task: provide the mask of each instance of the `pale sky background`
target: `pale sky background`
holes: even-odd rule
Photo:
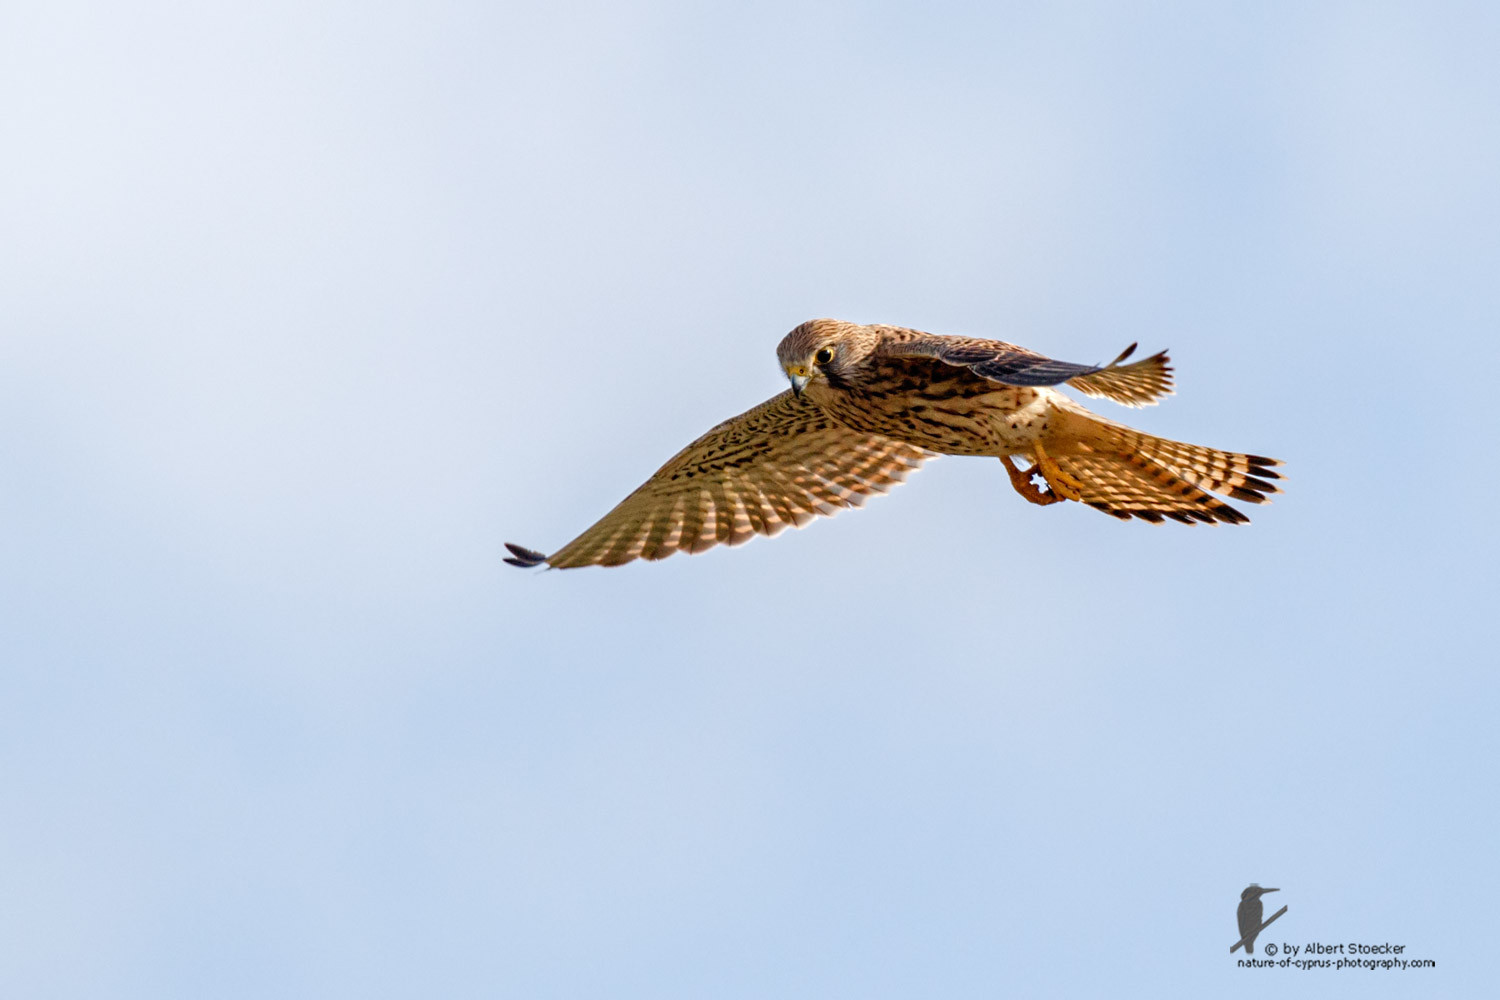
[[[61,998],[514,997],[1479,996],[1493,991],[1497,841],[1495,376],[1500,350],[1500,14],[1492,3],[839,5],[47,2],[0,8],[0,996]],[[609,571],[521,572],[501,564],[503,540],[555,550],[701,431],[783,389],[773,348],[790,326],[821,315],[1010,339],[1069,361],[1171,347],[1181,394],[1146,412],[1097,407],[1161,435],[1285,458],[1289,492],[1242,529],[1122,524],[1085,508],[1026,505],[993,460],[942,459],[863,510],[739,548]],[[1241,971],[1229,954],[1239,890],[1256,880],[1291,910],[1261,941],[1391,941],[1439,966],[1424,972]]]

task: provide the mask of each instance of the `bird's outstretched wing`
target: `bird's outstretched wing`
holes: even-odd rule
[[[836,422],[810,401],[787,391],[735,418],[721,423],[672,458],[651,478],[583,534],[550,556],[509,544],[511,565],[568,568],[589,565],[617,565],[639,558],[662,559],[678,551],[698,552],[720,543],[735,545],[757,534],[773,535],[788,526],[800,526],[819,514],[831,515],[901,482],[933,453],[890,438],[857,432]]]
[[[1004,342],[974,338],[935,335],[911,331],[902,331],[887,342],[886,353],[896,356],[931,357],[950,365],[967,367],[976,374],[1005,385],[1022,386],[1051,386],[1065,383],[1090,396],[1107,398],[1127,406],[1148,406],[1173,391],[1173,380],[1166,350],[1128,365],[1123,363],[1134,351],[1137,345],[1132,344],[1108,365],[1092,366],[1058,361]]]

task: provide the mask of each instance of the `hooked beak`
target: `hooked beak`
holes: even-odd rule
[[[810,374],[806,367],[801,365],[788,365],[785,370],[790,381],[794,394],[799,397],[802,393],[810,378]]]

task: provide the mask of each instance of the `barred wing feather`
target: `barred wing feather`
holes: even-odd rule
[[[895,439],[855,431],[833,420],[811,402],[787,391],[739,416],[718,425],[684,449],[591,528],[550,556],[509,544],[512,565],[548,565],[554,568],[621,564],[640,558],[657,561],[679,551],[697,553],[718,544],[737,545],[756,535],[773,535],[789,526],[800,526],[818,515],[830,515],[899,484],[933,453]]]

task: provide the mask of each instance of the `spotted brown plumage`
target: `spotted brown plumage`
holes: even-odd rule
[[[994,456],[1002,460],[1014,488],[1034,504],[1079,501],[1124,520],[1241,523],[1249,518],[1211,493],[1262,504],[1275,492],[1277,460],[1201,447],[1148,435],[1097,416],[1053,388],[1060,383],[1129,406],[1149,405],[1173,391],[1166,351],[1126,365],[1134,344],[1106,366],[1063,363],[1004,342],[928,334],[898,327],[861,325],[825,319],[802,324],[782,339],[777,356],[794,388],[716,427],[689,445],[590,529],[551,555],[508,544],[511,565],[562,568],[664,558],[678,551],[697,552],[721,543],[732,545],[856,505],[900,482],[924,460],[938,454]],[[1014,465],[1014,455],[1031,460],[1028,470]]]
[[[684,449],[598,523],[544,561],[557,569],[591,564],[616,565],[638,558],[661,559],[677,551],[698,552],[720,543],[736,545],[757,534],[772,535],[789,526],[800,526],[819,514],[833,514],[840,508],[860,505],[867,496],[884,492],[902,480],[930,454],[927,450],[883,435],[857,432],[838,422],[807,398],[786,391],[759,406],[717,426]],[[514,551],[512,565],[537,565],[536,553]]]

